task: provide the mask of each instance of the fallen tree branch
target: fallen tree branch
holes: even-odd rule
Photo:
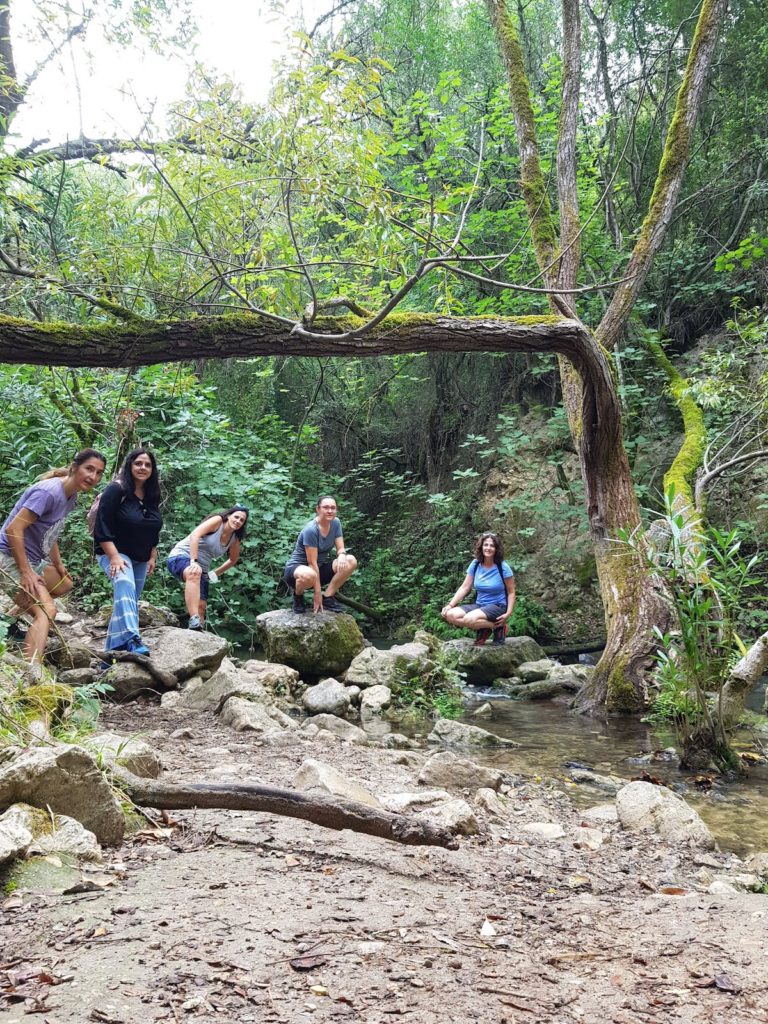
[[[355,801],[303,793],[298,791],[245,783],[228,784],[206,783],[175,784],[136,776],[122,768],[114,767],[115,781],[136,805],[169,810],[204,808],[254,811],[301,819],[323,827],[335,830],[347,829],[408,845],[425,845],[458,849],[458,841],[448,830],[429,822],[377,809]]]

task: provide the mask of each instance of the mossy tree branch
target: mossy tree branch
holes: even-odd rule
[[[617,288],[596,332],[599,342],[608,349],[612,349],[625,329],[638,295],[645,282],[655,257],[662,245],[676,206],[685,171],[691,155],[695,129],[703,101],[720,28],[728,8],[728,0],[702,0],[699,17],[688,56],[685,73],[678,94],[649,207],[625,273],[626,280]]]

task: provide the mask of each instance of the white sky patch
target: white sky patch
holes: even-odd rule
[[[194,17],[198,26],[194,53],[159,56],[137,39],[137,45],[127,48],[105,42],[97,25],[92,25],[84,39],[77,37],[38,75],[12,127],[13,148],[44,138],[56,143],[79,137],[136,137],[152,110],[152,121],[161,132],[168,105],[182,98],[195,58],[213,71],[238,83],[246,100],[257,102],[267,99],[274,64],[291,44],[292,31],[305,20],[309,26],[332,5],[332,0],[285,0],[283,12],[276,12],[257,0],[193,0]],[[35,21],[35,0],[13,0],[12,29],[18,76],[22,79],[32,71],[58,37],[52,30],[49,40],[27,38]]]

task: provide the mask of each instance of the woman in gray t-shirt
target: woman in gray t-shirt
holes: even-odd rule
[[[246,506],[238,504],[204,520],[185,538],[177,543],[170,552],[167,561],[168,570],[185,585],[185,603],[190,616],[187,628],[201,631],[205,620],[208,598],[209,584],[216,583],[222,574],[237,563],[240,557],[241,541],[244,537],[249,511]],[[212,563],[225,555],[227,559],[215,569],[211,569]]]
[[[62,596],[72,589],[72,580],[63,563],[58,544],[58,537],[67,516],[75,506],[77,495],[94,487],[101,480],[106,464],[105,457],[98,451],[88,448],[79,452],[68,467],[52,470],[36,483],[27,488],[16,503],[0,529],[0,588],[12,595],[20,612],[33,618],[24,640],[25,655],[35,665],[41,662],[51,623],[57,614],[54,598]]]
[[[303,614],[306,610],[303,593],[311,588],[314,592],[313,612],[327,611],[335,613],[343,612],[343,608],[335,596],[357,567],[357,560],[345,550],[342,528],[337,516],[336,500],[331,495],[322,495],[317,502],[315,518],[305,525],[298,538],[294,550],[285,567],[284,581],[293,594],[292,609],[295,614]]]

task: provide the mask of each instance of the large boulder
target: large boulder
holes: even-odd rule
[[[218,669],[229,650],[228,640],[209,632],[197,631],[166,626],[148,630],[143,635],[144,641],[150,651],[152,659],[157,668],[171,673],[181,682],[206,670],[213,672]]]
[[[388,687],[392,693],[397,693],[401,686],[409,680],[421,677],[434,666],[433,657],[427,644],[420,642],[412,642],[401,645],[396,645],[386,650],[379,650],[373,647],[367,648],[357,655],[348,668],[346,676],[347,682],[364,688],[382,685]]]
[[[539,660],[531,662],[524,662],[517,667],[516,674],[520,679],[523,684],[545,679],[552,669],[556,667],[556,663],[548,658],[544,658]]]
[[[0,817],[0,862],[32,854],[45,855],[55,853],[64,853],[85,860],[101,860],[101,850],[94,834],[85,828],[77,821],[64,815],[50,814],[45,810],[21,803],[10,806]]]
[[[503,774],[499,770],[479,765],[468,759],[460,757],[450,751],[442,751],[432,755],[424,765],[418,777],[418,783],[428,786],[475,790],[485,788],[496,791],[502,786]]]
[[[503,645],[487,644],[481,647],[474,647],[472,638],[464,638],[446,642],[443,646],[444,651],[454,653],[457,659],[457,669],[465,674],[468,683],[475,685],[487,685],[500,678],[506,678],[516,674],[518,667],[524,663],[537,661],[545,657],[544,651],[531,637],[508,637]]]
[[[83,742],[84,746],[111,764],[115,764],[140,777],[156,778],[161,774],[162,765],[159,757],[149,744],[137,737],[127,737],[114,733],[107,732],[87,737]]]
[[[382,685],[377,685],[363,690],[360,701],[360,708],[361,716],[365,719],[380,714],[385,710],[390,707],[392,700],[392,692],[389,687]]]
[[[229,698],[236,696],[253,702],[271,703],[272,699],[264,685],[263,678],[252,672],[247,672],[235,665],[229,658],[225,658],[216,672],[206,679],[196,676],[189,680],[183,688],[177,707],[217,712]]]
[[[52,631],[44,654],[45,660],[60,670],[68,670],[89,667],[94,655],[89,646],[83,641],[71,636],[67,638]],[[98,650],[98,645],[94,644],[94,649]]]
[[[175,627],[179,627],[179,618],[171,609],[163,606],[154,606],[145,601],[139,601],[138,604],[140,629],[144,630],[150,627],[170,626]],[[111,616],[111,607],[109,611]]]
[[[261,614],[256,619],[257,635],[269,661],[285,664],[295,669],[301,674],[319,677],[340,674],[346,671],[353,659],[364,648],[364,640],[356,621],[351,615],[324,612],[299,616],[288,610],[278,610]]]
[[[350,704],[350,697],[344,685],[333,678],[322,679],[318,684],[307,688],[303,696],[303,705],[310,715],[325,714],[335,716],[343,715],[348,711]]]
[[[161,684],[148,672],[137,664],[130,662],[123,662],[113,665],[99,680],[111,688],[105,694],[106,699],[113,702],[120,703],[134,699],[143,694],[165,692]]]
[[[500,737],[478,727],[464,724],[448,719],[438,719],[432,731],[427,737],[427,741],[431,743],[437,743],[447,746],[474,747],[485,747],[498,746],[515,747],[521,745],[514,741]]]
[[[220,712],[220,719],[223,724],[228,726],[237,732],[255,732],[259,734],[271,733],[280,730],[297,731],[298,727],[297,723],[275,707],[260,703],[255,703],[237,696],[232,696],[227,699]]]
[[[26,803],[74,818],[94,834],[99,842],[106,845],[118,845],[122,840],[125,824],[123,814],[107,780],[99,770],[93,756],[81,747],[62,744],[28,749],[6,748],[0,752],[0,811],[16,803]]]
[[[311,718],[306,719],[303,724],[304,730],[309,734],[316,735],[321,730],[325,730],[343,741],[365,745],[369,743],[368,734],[362,729],[347,720],[331,714],[319,714]]]
[[[619,821],[623,828],[632,832],[655,832],[672,843],[684,842],[699,847],[712,848],[716,845],[713,836],[697,812],[680,797],[667,788],[636,780],[621,788],[616,797],[616,805]]]
[[[275,697],[294,698],[302,691],[304,686],[297,670],[286,665],[252,659],[242,664],[242,670],[255,678]]]
[[[313,759],[306,759],[301,764],[294,778],[294,787],[303,790],[320,790],[331,795],[359,802],[372,807],[380,807],[377,799],[371,792],[330,765]]]

